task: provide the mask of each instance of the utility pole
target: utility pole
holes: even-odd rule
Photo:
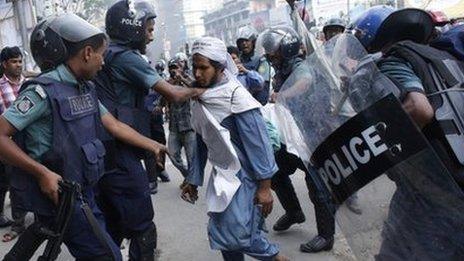
[[[29,54],[30,54],[30,51],[27,28],[27,23],[25,13],[27,9],[24,0],[12,0],[14,15],[17,19],[17,21],[20,33],[22,44],[23,50]],[[27,66],[31,66],[32,65],[32,61],[30,55],[25,55],[26,65]],[[28,7],[31,8],[33,7]],[[29,69],[31,68],[26,68]]]
[[[347,17],[351,17],[349,16],[350,12],[350,0],[347,0],[347,14],[346,12]]]

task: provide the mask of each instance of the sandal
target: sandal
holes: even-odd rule
[[[11,231],[3,235],[2,243],[3,242],[9,242],[13,240],[17,237],[18,237],[19,234],[18,233],[14,231]]]

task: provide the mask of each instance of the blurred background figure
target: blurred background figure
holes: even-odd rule
[[[189,100],[182,102],[170,102],[166,104],[169,122],[169,129],[168,146],[171,160],[173,164],[181,173],[185,179],[188,175],[189,171],[192,167],[192,163],[195,146],[196,135],[191,124],[191,101]],[[174,85],[181,86],[187,88],[191,87],[194,79],[186,72],[190,71],[186,68],[188,64],[184,57],[178,57],[170,60],[168,66],[170,78],[169,78],[168,82]],[[184,148],[188,165],[185,165],[181,155],[182,149]],[[185,180],[180,186],[181,190],[185,184]]]
[[[160,76],[161,77],[166,80],[167,80],[168,77],[166,73],[165,74],[166,66],[166,61],[163,59],[161,59],[156,63],[155,68],[155,69]]]
[[[239,58],[245,69],[250,70],[256,71],[262,76],[264,80],[264,84],[262,90],[256,93],[254,96],[263,106],[268,102],[270,93],[271,70],[269,64],[265,57],[260,56],[259,54],[255,53],[255,46],[258,35],[258,33],[252,26],[248,25],[238,29],[236,43],[237,47],[240,52]]]
[[[242,63],[239,57],[239,51],[237,47],[233,46],[226,47],[229,54],[230,54],[236,65],[238,69],[238,73],[237,78],[240,82],[252,95],[258,102],[260,98],[267,97],[263,92],[269,92],[265,89],[264,84],[265,83],[263,77],[257,72],[253,70],[248,70]],[[268,101],[259,101],[264,104]]]
[[[0,115],[16,101],[21,84],[26,80],[23,74],[23,55],[19,47],[16,46],[12,47],[4,47],[0,54],[1,68],[3,75],[0,79]],[[6,227],[11,225],[11,230],[4,235],[2,241],[4,242],[8,242],[12,240],[25,230],[25,220],[26,212],[21,210],[16,207],[15,198],[10,195],[13,222],[4,216],[4,204],[9,185],[9,180],[5,172],[5,166],[0,162],[0,227]]]

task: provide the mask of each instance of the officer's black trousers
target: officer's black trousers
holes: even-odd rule
[[[152,152],[147,152],[145,159],[145,164],[150,183],[157,181],[158,174],[164,170],[164,162],[162,167],[156,164],[156,159]],[[164,145],[166,144],[166,137],[163,125],[162,118],[160,122],[160,120],[156,117],[152,117],[150,124],[150,138]]]
[[[13,197],[10,194],[11,204],[11,210],[13,221],[11,228],[11,230],[18,233],[22,233],[25,228],[25,217],[27,212],[17,207]],[[9,188],[10,181],[7,174],[5,170],[5,166],[0,162],[0,214],[4,213],[6,194],[8,192]]]
[[[1,162],[0,164],[0,214],[2,214],[4,210],[4,206],[6,194],[8,190],[9,185],[9,181],[6,175],[4,166]]]
[[[328,238],[332,237],[335,232],[335,220],[334,218],[335,208],[330,196],[321,179],[313,168],[307,169],[301,159],[294,155],[287,152],[285,147],[283,144],[281,149],[275,153],[275,157],[279,170],[272,179],[272,188],[276,193],[279,200],[287,214],[291,215],[299,211],[302,211],[302,209],[289,176],[295,173],[297,169],[303,170],[305,173],[305,181],[309,192],[309,196],[314,206],[317,226],[319,235]]]

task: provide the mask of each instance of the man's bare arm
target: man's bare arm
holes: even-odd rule
[[[167,82],[163,80],[159,80],[153,87],[154,90],[159,93],[169,101],[172,102],[182,102],[200,95],[205,91],[205,89],[195,88],[185,88],[178,86],[172,85]]]
[[[431,122],[434,116],[434,111],[430,103],[425,95],[421,93],[417,92],[409,92],[403,102],[403,107],[406,111],[412,118],[421,129],[426,125]]]
[[[18,147],[14,141],[10,137],[14,135],[17,131],[4,117],[0,116],[0,153],[4,162],[19,168],[34,176],[38,181],[41,189],[56,205],[58,202],[58,193],[59,187],[58,183],[61,179],[61,176],[53,172],[43,165],[33,159]]]
[[[127,144],[149,151],[153,152],[156,156],[158,162],[161,162],[163,157],[167,150],[165,146],[157,142],[142,135],[128,125],[123,123],[119,121],[115,118],[109,113],[102,116],[102,122],[106,130],[118,140]]]

